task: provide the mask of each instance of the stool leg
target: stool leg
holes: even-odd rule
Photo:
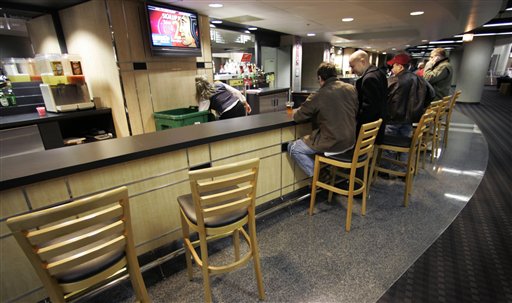
[[[189,280],[192,281],[193,277],[192,264],[192,262],[191,257],[192,259],[191,253],[187,244],[187,241],[190,241],[189,231],[189,227],[188,224],[185,219],[183,213],[182,214],[180,210],[180,216],[182,225],[182,229],[185,253],[187,268],[187,272]]]
[[[239,261],[240,259],[240,233],[238,229],[237,228],[234,232],[233,230],[233,242],[235,258],[235,261]]]
[[[353,204],[353,196],[354,182],[354,178],[353,174],[355,175],[355,171],[354,173],[351,172],[350,177],[349,187],[348,196],[347,210],[346,227],[346,231],[349,232],[351,227],[352,208]]]
[[[199,232],[200,244],[201,258],[202,264],[201,268],[203,277],[204,297],[205,302],[212,302],[211,289],[209,275],[209,266],[207,246],[207,241],[205,232],[200,230]]]
[[[251,242],[251,247],[254,265],[255,272],[257,283],[259,297],[260,301],[265,299],[265,295],[262,276],[260,260],[259,253],[259,249],[257,241],[256,232],[255,217],[254,213],[249,213],[249,231]]]
[[[367,192],[366,188],[364,188],[362,192],[362,200],[361,213],[363,217],[366,213],[366,208]],[[365,186],[364,187],[368,186],[367,180],[368,178],[368,169],[369,161],[368,159],[364,166],[363,186]]]
[[[313,215],[314,208],[316,197],[316,184],[318,180],[320,168],[319,159],[318,155],[315,156],[315,161],[313,178],[311,188],[311,196],[310,201],[309,216]]]

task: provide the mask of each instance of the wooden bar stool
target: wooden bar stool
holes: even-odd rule
[[[452,99],[451,99],[448,107],[446,116],[445,121],[441,121],[441,128],[442,126],[444,130],[444,134],[443,143],[445,148],[447,147],[448,139],[448,135],[450,124],[452,113],[455,106],[457,100],[461,94],[461,90],[457,90],[453,95]]]
[[[209,276],[232,271],[246,264],[253,259],[259,296],[262,301],[265,297],[256,235],[255,214],[255,205],[256,189],[259,166],[259,159],[252,159],[226,165],[191,171],[189,175],[191,194],[178,197],[182,226],[188,273],[189,279],[192,280],[192,257],[202,271],[204,288],[204,298],[207,303],[212,301]],[[228,236],[233,236],[234,254],[234,262],[218,266],[211,265],[208,256],[208,241]],[[249,247],[249,251],[241,258],[239,234],[243,235]],[[190,231],[199,233],[199,240],[191,242]],[[200,246],[200,255],[195,251],[196,246]],[[249,234],[244,230],[244,225],[248,225]]]
[[[150,302],[139,267],[132,234],[128,194],[126,186],[112,190],[47,209],[9,218],[7,224],[21,248],[31,263],[42,282],[52,302],[66,302],[100,286],[112,281],[128,272],[137,298],[140,302]]]
[[[404,205],[406,207],[408,206],[409,196],[412,190],[412,181],[416,167],[416,161],[415,159],[420,143],[425,132],[426,122],[433,118],[433,111],[427,110],[422,116],[416,128],[412,137],[393,136],[385,135],[381,143],[376,145],[370,171],[369,184],[373,183],[374,176],[377,172],[381,172],[405,178]],[[382,157],[382,152],[385,150],[404,153],[408,154],[407,162],[402,162],[396,159]],[[405,171],[397,170],[380,166],[382,160],[386,161],[392,164],[405,168]]]
[[[331,156],[315,155],[315,162],[309,211],[309,215],[313,215],[314,208],[316,197],[316,191],[317,187],[323,188],[329,191],[328,201],[331,201],[333,192],[347,196],[348,200],[347,208],[346,231],[350,231],[353,201],[354,195],[362,194],[362,205],[361,212],[364,216],[366,212],[367,181],[369,162],[373,152],[374,144],[382,119],[362,125],[354,149],[341,154]],[[328,185],[324,180],[319,180],[320,167],[326,164],[331,166],[331,177]],[[335,180],[336,175],[347,178],[349,182],[348,186],[348,190],[336,187]],[[356,177],[356,172],[359,167],[364,167],[364,174],[363,179]],[[337,170],[337,168],[346,169],[350,169],[348,174]]]

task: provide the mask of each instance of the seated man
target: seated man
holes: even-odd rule
[[[314,155],[318,153],[334,154],[341,153],[352,148],[356,140],[356,117],[358,109],[358,101],[356,92],[354,86],[338,80],[335,65],[331,63],[324,62],[317,68],[317,73],[320,89],[303,103],[300,108],[294,111],[293,119],[297,122],[304,122],[310,119],[313,123],[313,128],[312,133],[288,144],[288,151],[291,156],[308,177],[312,177],[314,169]]]
[[[388,88],[387,111],[385,131],[385,135],[402,136],[411,137],[413,133],[412,123],[418,122],[435,95],[433,87],[423,78],[408,70],[410,59],[409,55],[405,54],[398,54],[391,60],[386,63],[392,67],[392,75],[388,80]],[[404,168],[396,166],[384,161],[381,166],[395,170],[401,170]],[[386,151],[383,157],[390,158],[396,158],[395,152]],[[406,154],[400,154],[399,160],[403,162],[407,161]]]

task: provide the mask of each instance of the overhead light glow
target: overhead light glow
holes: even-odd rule
[[[347,18],[342,18],[342,22],[350,22],[354,20],[354,18],[350,17],[345,17]]]
[[[383,55],[384,53],[384,55],[388,53],[386,52],[382,52]]]
[[[222,8],[223,6],[223,4],[217,3],[212,3],[208,5],[210,6],[208,7],[217,8]]]
[[[412,45],[406,44],[405,47],[410,47]]]
[[[454,194],[446,193],[444,195],[445,197],[461,201],[466,202],[468,202],[470,198],[470,197]]]
[[[504,23],[500,23],[486,24],[482,26],[484,27],[494,27],[507,26],[511,26],[512,24],[512,22],[502,22]]]
[[[417,16],[422,15],[425,13],[422,11],[414,11],[409,14],[412,16]]]
[[[462,38],[463,41],[466,42],[471,42],[473,39],[474,35],[471,33],[466,33],[468,34],[464,34]]]
[[[217,27],[213,24],[208,25],[211,27],[209,28],[213,28]]]
[[[512,7],[510,7],[505,10],[507,11],[512,11]]]
[[[429,41],[426,39],[420,41],[424,43],[427,42]]]
[[[311,36],[316,36],[316,34],[314,33],[307,33],[307,36],[313,37]]]
[[[256,27],[249,27],[248,30],[253,31],[259,29]]]
[[[498,35],[512,35],[512,32],[502,32],[500,33],[485,33],[477,34],[473,34],[474,37],[493,36]],[[459,38],[464,36],[462,35],[457,35],[453,37]]]
[[[444,41],[430,41],[429,44],[444,44],[457,43],[461,43],[464,41],[460,40],[448,40]]]
[[[222,24],[222,20],[212,20],[211,23],[216,24]]]

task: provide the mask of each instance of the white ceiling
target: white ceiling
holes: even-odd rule
[[[465,32],[480,26],[496,16],[504,4],[504,0],[319,0],[313,1],[271,0],[160,0],[159,2],[192,9],[210,17],[272,30],[302,37],[304,42],[328,42],[337,46],[366,48],[377,51],[390,51],[394,48],[400,50],[412,45],[424,44],[424,40],[437,40]],[[209,8],[209,3],[222,3],[224,8]],[[425,11],[422,16],[410,16],[411,11]],[[343,17],[351,17],[356,20],[350,22],[341,22]],[[307,33],[316,33],[315,37],[307,37]]]

